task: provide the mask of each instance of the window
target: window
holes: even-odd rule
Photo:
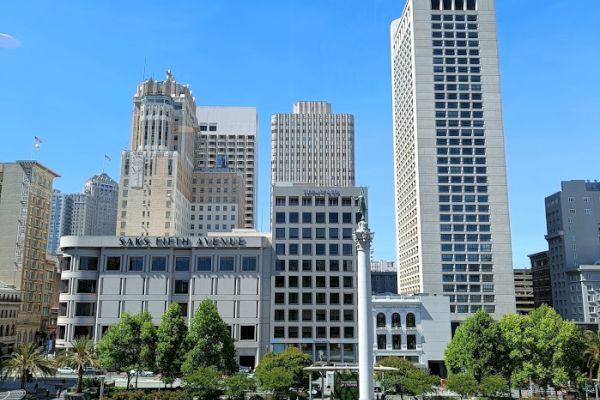
[[[401,319],[399,314],[397,313],[393,313],[392,316],[392,327],[395,328],[399,328],[401,325]]]
[[[323,212],[318,212],[316,213],[315,214],[315,222],[318,223],[325,223],[325,213]]]
[[[196,262],[196,270],[199,271],[212,271],[212,258],[209,256],[198,256]]]
[[[257,258],[255,257],[245,256],[243,257],[242,258],[242,271],[256,271],[257,269]]]
[[[339,214],[337,213],[330,212],[329,215],[329,223],[338,223],[339,221]]]
[[[174,293],[177,294],[188,294],[189,292],[189,280],[175,280]]]
[[[187,317],[188,315],[188,310],[189,306],[187,302],[181,302],[176,304],[180,305],[179,306],[181,311],[181,315],[184,317]]]
[[[253,325],[241,325],[240,328],[240,340],[254,340],[256,339],[255,334],[255,326]]]
[[[285,336],[285,332],[284,327],[274,327],[273,337],[276,338],[284,338]]]
[[[384,328],[386,325],[386,321],[385,314],[381,313],[378,313],[376,319],[376,324],[377,328]]]
[[[397,350],[401,349],[401,335],[392,335],[392,349]]]
[[[219,260],[219,271],[234,271],[234,257],[232,256],[221,256]]]
[[[284,321],[285,319],[285,311],[281,309],[276,309],[274,312],[274,320],[277,321]]]
[[[128,270],[131,271],[143,271],[144,265],[144,257],[142,256],[131,256],[129,257],[129,261]]]
[[[69,291],[69,280],[61,280],[60,289],[60,293],[68,293]]]
[[[406,336],[407,338],[407,349],[412,350],[416,349],[416,335],[412,334],[410,334]]]
[[[74,328],[73,338],[81,338],[83,337],[91,339],[93,331],[93,327],[91,326],[79,325],[75,325]]]
[[[408,313],[406,317],[406,324],[407,328],[415,328],[416,326],[416,322],[415,315],[412,313]]]
[[[377,349],[384,350],[386,349],[386,335],[384,334],[380,335],[377,335]]]
[[[106,261],[105,270],[108,271],[120,271],[121,257],[119,256],[108,256],[106,257]]]
[[[92,257],[82,256],[81,258],[80,256],[79,270],[84,271],[95,271],[97,270],[98,258],[96,257]]]
[[[79,279],[77,282],[77,293],[87,293],[89,294],[96,293],[96,280],[85,280]]]
[[[166,257],[164,256],[153,256],[151,262],[151,271],[166,271]]]
[[[276,228],[275,233],[275,238],[278,239],[285,239],[286,237],[285,232],[285,228]]]
[[[351,244],[343,244],[343,248],[342,246],[343,251],[343,255],[345,256],[349,256],[353,255],[353,245]]]
[[[75,305],[75,316],[78,317],[80,316],[85,317],[90,317],[95,316],[95,307],[96,303],[88,302],[77,302]]]
[[[308,212],[303,212],[302,215],[302,222],[305,223],[312,223],[312,213]]]
[[[284,223],[286,222],[285,213],[283,212],[276,212],[276,223]]]
[[[190,258],[188,257],[175,257],[175,271],[189,271],[190,267]]]
[[[298,223],[299,221],[299,217],[298,212],[290,212],[289,215],[289,223]]]

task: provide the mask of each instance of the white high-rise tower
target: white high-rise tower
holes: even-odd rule
[[[503,132],[494,0],[407,0],[402,16],[391,23],[392,80],[398,285],[400,293],[440,293],[450,297],[452,320],[459,321],[482,308],[497,318],[515,310]]]

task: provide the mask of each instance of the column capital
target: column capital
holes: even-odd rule
[[[367,221],[362,220],[358,223],[358,227],[355,232],[353,236],[356,247],[358,251],[369,251],[371,243],[375,234],[369,229]]]

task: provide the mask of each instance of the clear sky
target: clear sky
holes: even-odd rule
[[[403,0],[333,0],[105,1],[99,2],[6,0],[0,7],[0,32],[13,37],[0,35],[0,161],[30,158],[35,134],[44,141],[35,158],[61,174],[54,186],[66,192],[80,191],[85,179],[103,169],[104,153],[114,158],[105,170],[118,181],[119,154],[129,143],[132,101],[136,85],[145,76],[163,80],[165,69],[170,68],[178,82],[189,83],[199,105],[257,106],[260,120],[258,229],[268,230],[268,198],[270,147],[270,113],[290,112],[294,100],[328,100],[336,113],[354,113],[356,122],[356,184],[369,186],[370,223],[376,234],[374,244],[375,258],[395,259],[389,35],[389,23],[402,13]],[[497,10],[514,266],[528,266],[527,254],[546,249],[545,234],[544,197],[558,190],[562,179],[599,179],[600,121],[600,1],[596,0],[497,0]]]

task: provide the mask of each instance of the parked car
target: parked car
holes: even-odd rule
[[[61,367],[57,369],[57,373],[62,374],[76,374],[76,372],[73,368],[69,367]]]
[[[142,370],[136,370],[134,369],[130,371],[130,375],[135,376],[153,376],[155,372]]]
[[[252,372],[252,368],[250,367],[244,366],[240,366],[239,368],[239,372],[248,374]]]

